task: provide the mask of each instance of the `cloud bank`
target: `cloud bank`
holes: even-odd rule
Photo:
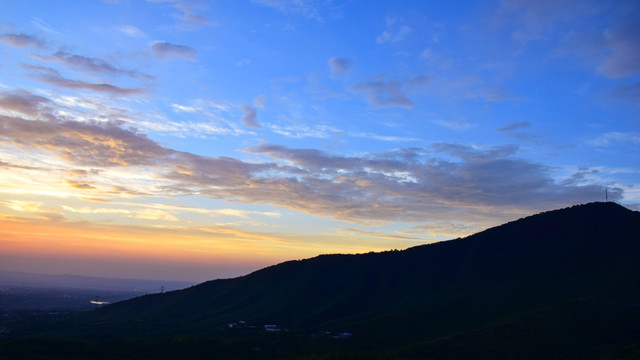
[[[166,148],[133,129],[122,128],[116,123],[77,122],[58,118],[52,109],[56,105],[49,99],[22,91],[1,93],[0,100],[1,107],[17,112],[12,116],[0,115],[0,144],[49,153],[76,168],[88,170],[135,167],[144,167],[150,170],[161,186],[139,189],[141,194],[151,192],[154,196],[199,195],[214,199],[271,205],[354,223],[371,224],[399,221],[419,222],[445,220],[454,217],[471,221],[503,216],[511,211],[536,211],[600,199],[605,187],[589,181],[590,172],[580,168],[574,175],[556,181],[552,176],[554,168],[518,157],[519,148],[515,145],[483,147],[444,142],[431,144],[426,147],[399,148],[393,151],[346,156],[313,149],[292,148],[276,144],[261,144],[244,149],[248,153],[263,157],[261,162],[249,162],[227,157],[208,157]],[[91,191],[96,185],[88,181],[74,180],[73,186],[79,190]],[[610,200],[622,199],[622,189],[609,188]],[[526,124],[513,123],[505,128],[510,129],[523,128]],[[19,115],[37,116],[42,120],[29,120]],[[130,193],[136,194],[135,185],[130,185]],[[618,136],[610,136],[597,144]]]

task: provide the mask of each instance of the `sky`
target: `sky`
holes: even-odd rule
[[[331,253],[356,253],[400,249],[460,237],[543,211],[608,199],[637,210],[640,203],[640,3],[636,1],[474,1],[154,0],[64,1],[0,1],[0,270],[112,277],[198,281],[242,275],[279,262]]]

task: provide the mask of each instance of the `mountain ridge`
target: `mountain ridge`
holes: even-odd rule
[[[640,332],[640,305],[640,214],[613,203],[590,203],[533,215],[482,231],[464,238],[413,247],[405,250],[351,255],[321,255],[310,259],[289,261],[262,269],[238,278],[209,281],[183,290],[140,297],[77,316],[63,332],[68,336],[99,341],[121,341],[132,336],[152,339],[185,336],[207,338],[223,331],[225,324],[241,320],[251,324],[274,324],[299,332],[330,331],[347,331],[356,334],[367,346],[381,353],[391,353],[404,358],[421,358],[434,351],[447,359],[452,352],[463,358],[472,356],[460,350],[475,342],[476,350],[493,346],[510,349],[501,339],[509,339],[514,331],[528,337],[515,339],[526,349],[552,349],[560,339],[567,339],[571,356],[608,351],[609,343],[600,344],[596,335],[598,327],[606,326],[610,339],[620,339],[637,345],[640,355],[640,340],[634,336]],[[573,335],[569,323],[585,317],[594,318]],[[515,349],[510,357],[527,358],[524,354]],[[572,335],[590,343],[582,345]],[[608,324],[603,319],[614,319],[617,323]],[[615,347],[616,351],[625,348],[626,343]],[[557,339],[547,337],[556,331]],[[486,339],[481,344],[473,339]]]
[[[483,276],[494,275],[498,278],[506,276],[516,265],[505,258],[503,263],[489,253],[483,253],[488,241],[492,243],[492,251],[511,251],[512,258],[521,262],[528,258],[535,266],[535,261],[543,256],[537,252],[541,243],[559,239],[568,235],[567,227],[560,227],[561,222],[589,221],[592,228],[589,232],[602,236],[613,229],[603,231],[611,219],[606,218],[595,224],[589,211],[582,211],[594,206],[614,208],[620,205],[594,203],[566,209],[582,213],[575,216],[565,216],[560,219],[554,219],[559,214],[564,214],[561,209],[527,217],[460,239],[414,247],[403,251],[392,251],[352,255],[324,255],[304,260],[289,261],[262,269],[240,278],[210,281],[194,287],[192,291],[200,294],[199,287],[215,292],[222,283],[237,283],[241,296],[236,293],[220,299],[219,304],[233,302],[240,306],[249,306],[262,298],[268,293],[281,292],[287,299],[293,296],[286,291],[297,291],[298,297],[295,301],[284,301],[281,307],[286,308],[290,314],[284,323],[292,322],[293,327],[313,325],[313,316],[297,314],[298,317],[309,317],[309,321],[294,321],[292,304],[296,302],[323,302],[328,306],[332,303],[338,303],[337,294],[348,297],[340,287],[354,287],[353,281],[359,280],[355,288],[347,290],[356,301],[361,300],[356,292],[368,289],[368,297],[374,296],[390,302],[402,288],[416,282],[422,286],[446,286],[445,282],[454,278],[465,283],[462,287],[469,286],[475,279],[478,268],[474,270],[470,257],[481,257],[486,264]],[[247,308],[245,319],[269,322],[268,316],[263,316]],[[525,232],[529,237],[540,237],[535,245],[530,241],[512,242],[513,237],[523,237]],[[585,237],[572,243],[563,251],[574,250],[584,244]],[[425,252],[437,253],[425,263]],[[542,219],[545,223],[546,230],[535,224]],[[106,312],[122,305],[114,305],[101,311]],[[384,273],[392,270],[397,273],[390,277]],[[600,251],[610,251],[603,242]],[[257,308],[275,307],[274,303]],[[572,224],[571,229],[585,224]],[[560,263],[560,254],[556,254],[555,259]],[[384,301],[375,301],[376,308]],[[412,276],[412,273],[420,273],[420,277]],[[251,293],[246,293],[250,287],[254,288]],[[581,261],[594,261],[591,257]],[[551,232],[553,236],[543,235]],[[446,258],[446,264],[440,261]],[[407,299],[407,293],[401,296]],[[603,218],[600,213],[596,218]],[[166,297],[174,295],[170,292]]]

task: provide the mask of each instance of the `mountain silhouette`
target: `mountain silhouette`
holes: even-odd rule
[[[436,359],[495,358],[542,359],[567,358],[638,358],[640,354],[640,214],[612,202],[585,204],[538,214],[492,228],[468,237],[395,251],[354,255],[323,255],[309,259],[284,262],[238,278],[209,281],[183,290],[140,297],[81,314],[65,323],[40,331],[39,336],[81,340],[93,344],[103,344],[107,341],[131,344],[132,337],[151,344],[181,338],[180,344],[215,354],[215,346],[204,345],[206,339],[217,338],[221,359],[235,344],[239,347],[262,341],[270,351],[242,353],[249,357],[297,358],[316,353],[319,358],[432,358]],[[255,334],[227,329],[227,324],[238,321],[261,328],[265,324],[275,324],[283,330],[276,345],[257,330]],[[339,343],[330,343],[306,335],[347,332],[354,337]],[[5,346],[14,350],[28,342],[28,337]]]

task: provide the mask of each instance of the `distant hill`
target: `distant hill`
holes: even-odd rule
[[[93,351],[106,341],[115,342],[141,356],[158,344],[156,355],[181,354],[185,357],[217,355],[221,358],[261,357],[268,358],[322,358],[511,359],[640,358],[640,214],[611,202],[587,204],[538,214],[499,226],[465,238],[410,248],[406,250],[354,255],[324,255],[305,260],[284,262],[239,278],[211,281],[179,291],[140,297],[90,312],[39,334],[46,336],[64,336],[70,341],[82,341],[87,351]],[[240,320],[259,326],[272,323],[291,330],[274,336],[259,332],[225,330],[227,324]],[[338,342],[311,337],[324,331],[353,333],[351,339]],[[5,349],[16,351],[30,339],[6,343]],[[170,353],[181,346],[191,352]]]
[[[0,286],[40,288],[57,288],[80,289],[110,290],[117,291],[135,291],[152,293],[159,292],[162,286],[167,291],[182,289],[194,285],[192,282],[178,281],[168,281],[140,279],[106,278],[64,274],[55,275],[47,274],[40,274],[10,271],[0,270]]]
[[[7,271],[1,270],[0,275],[0,317],[7,313],[33,311],[45,311],[49,312],[64,311],[77,311],[93,309],[98,306],[90,301],[98,301],[109,303],[120,301],[152,293],[182,289],[194,285],[193,283],[174,281],[168,281],[133,279],[106,278],[71,275],[59,275],[41,274]]]

